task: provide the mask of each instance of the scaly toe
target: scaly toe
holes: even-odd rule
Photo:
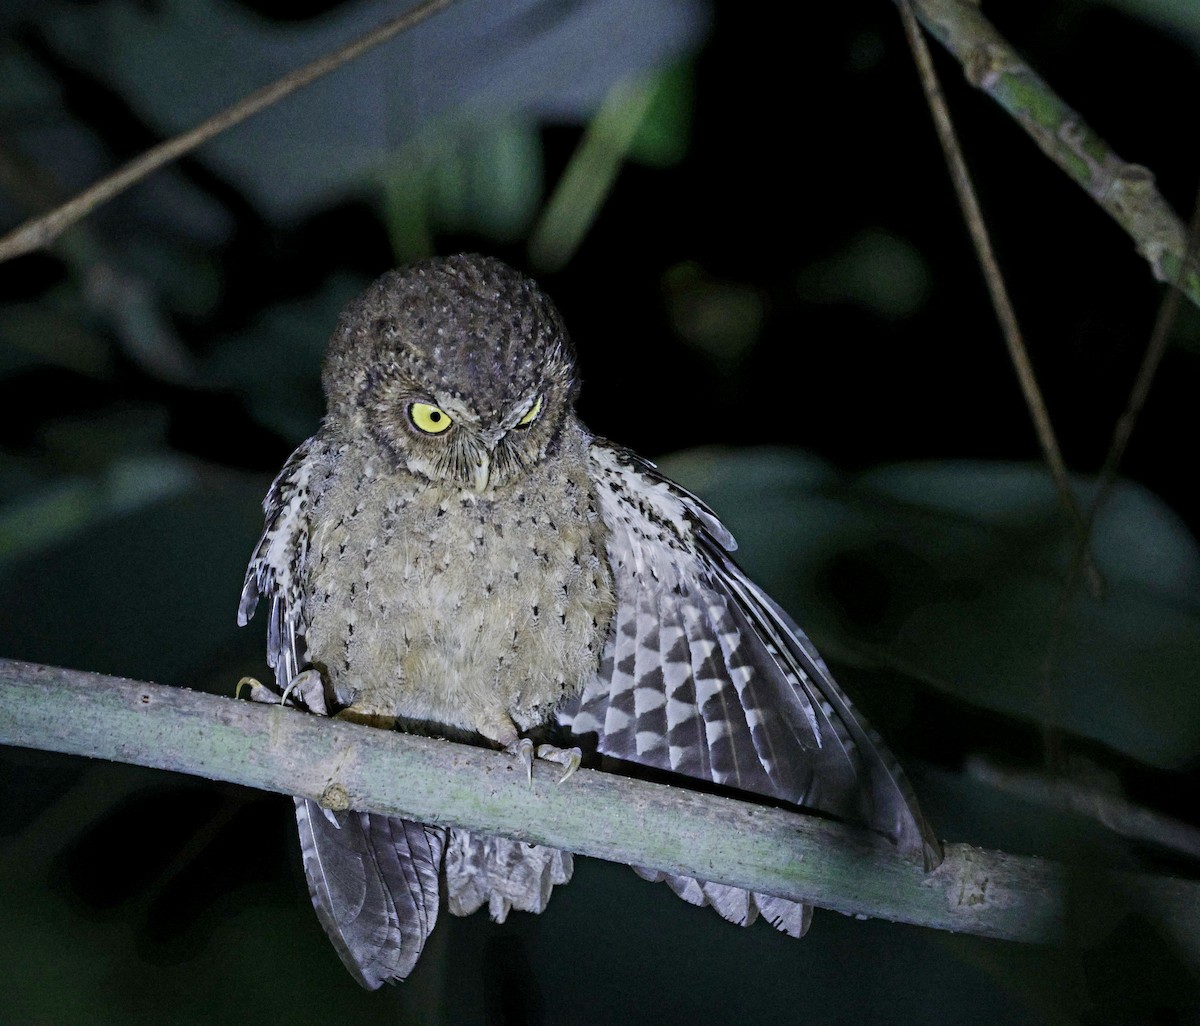
[[[532,766],[534,754],[533,742],[527,738],[519,738],[505,746],[504,751],[517,758],[525,769],[529,784],[532,785]]]
[[[249,689],[249,700],[257,702],[271,704],[276,703],[279,699],[276,693],[252,676],[245,676],[240,679],[235,687],[235,699],[239,698],[244,687]]]
[[[543,760],[553,762],[564,767],[564,771],[557,783],[562,784],[579,768],[582,758],[581,748],[575,747],[563,749],[547,744],[542,744],[537,749],[537,757]]]
[[[361,724],[387,730],[394,729],[396,724],[396,716],[384,713],[380,713],[352,705],[334,714],[333,718],[349,722]]]
[[[289,695],[294,694],[296,701],[310,712],[319,715],[329,715],[325,700],[324,682],[319,671],[312,667],[299,673],[292,679],[284,693],[284,702],[286,703]]]

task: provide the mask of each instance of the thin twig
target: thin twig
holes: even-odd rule
[[[352,808],[493,833],[604,858],[730,884],[856,914],[999,938],[1049,942],[1065,939],[1078,911],[1090,902],[1109,908],[1120,894],[1171,932],[1194,958],[1200,945],[1200,884],[1166,877],[1091,869],[1083,872],[1048,861],[950,843],[943,864],[929,874],[876,835],[817,817],[590,770],[578,770],[568,785],[557,785],[558,770],[536,763],[531,786],[517,760],[498,752],[318,717],[291,710],[95,674],[0,659],[0,742],[150,766],[311,798],[336,809]]]
[[[981,269],[1046,462],[1058,492],[1060,501],[1080,546],[1086,550],[1087,544],[1083,517],[1076,501],[1053,427],[1030,360],[1005,283],[993,250],[986,225],[933,64],[931,55],[909,0],[899,0],[899,10],[964,218],[967,224]],[[1086,565],[1090,589],[1098,598],[1104,586],[1098,571],[1090,559]]]
[[[1050,679],[1067,624],[1076,586],[1082,571],[1096,520],[1115,484],[1118,470],[1138,419],[1147,399],[1151,385],[1166,350],[1170,329],[1177,315],[1183,290],[1178,280],[1169,288],[1160,305],[1151,336],[1137,375],[1125,410],[1115,425],[1112,439],[1097,480],[1097,487],[1086,512],[1083,525],[1084,532],[1075,549],[1052,621],[1051,631],[1041,669],[1045,691],[1049,693]],[[1194,260],[1200,245],[1200,193],[1198,193],[1189,230],[1189,238],[1184,265]],[[1062,767],[1063,757],[1055,732],[1047,727],[1045,731],[1046,764],[1052,769]]]
[[[427,0],[355,40],[255,91],[191,129],[156,145],[45,215],[29,220],[0,239],[0,262],[40,249],[93,210],[168,163],[296,91],[448,7],[455,0]]]
[[[1136,804],[1119,795],[1110,794],[1055,776],[1004,767],[990,760],[977,757],[967,761],[966,770],[971,777],[999,789],[1030,799],[1053,809],[1075,813],[1094,819],[1116,833],[1136,840],[1147,841],[1200,860],[1200,829]]]
[[[1184,225],[1157,190],[1150,169],[1124,161],[1014,50],[982,13],[978,0],[915,0],[916,14],[926,28],[961,63],[968,81],[996,101],[1056,164],[1074,180],[1129,234],[1159,281],[1175,281],[1191,301],[1200,307],[1200,264],[1186,256],[1187,234]]]
[[[1090,534],[1091,525],[1110,492],[1138,419],[1144,407],[1153,381],[1167,348],[1170,331],[1178,315],[1180,303],[1183,293],[1179,275],[1172,282],[1161,303],[1147,348],[1140,366],[1125,410],[1115,425],[1113,437],[1099,475],[1097,490],[1089,507],[1086,522]],[[1194,262],[1200,250],[1200,192],[1198,192],[1191,219],[1184,265]]]

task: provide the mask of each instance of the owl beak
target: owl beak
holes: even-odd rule
[[[478,494],[485,491],[489,483],[491,466],[491,458],[490,453],[484,452],[477,455],[474,470],[474,489]]]
[[[492,463],[492,454],[499,441],[505,434],[504,430],[497,429],[480,431],[478,437],[483,444],[475,453],[474,480],[474,490],[478,493],[485,491],[489,483]]]

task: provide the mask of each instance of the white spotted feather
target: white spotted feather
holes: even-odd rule
[[[345,966],[359,983],[371,989],[410,974],[438,917],[439,877],[447,830],[401,819],[356,812],[332,812],[307,799],[294,799],[303,864],[315,910]],[[245,625],[253,615],[260,597],[270,599],[267,658],[282,694],[305,664],[302,611],[304,561],[309,549],[310,478],[326,454],[315,437],[302,444],[289,459],[264,498],[265,527],[247,571],[238,612],[238,625]]]

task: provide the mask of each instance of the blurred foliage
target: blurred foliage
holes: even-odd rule
[[[404,148],[381,174],[385,218],[398,262],[430,256],[435,252],[434,236],[439,232],[477,233],[500,242],[512,242],[523,237],[539,205],[542,186],[542,156],[539,125],[523,118],[497,124],[468,123],[432,132],[426,141]]]
[[[664,300],[672,326],[679,336],[725,371],[736,370],[758,339],[766,317],[766,298],[761,291],[750,285],[718,280],[694,262],[690,261],[668,268],[663,277]]]
[[[1200,50],[1200,8],[1190,0],[1101,0],[1132,15],[1160,25],[1179,34],[1187,40],[1193,48]]]
[[[850,303],[869,310],[886,319],[901,319],[913,316],[926,304],[932,286],[929,270],[917,249],[909,242],[878,230],[868,229],[850,240],[840,251],[803,269],[798,280],[799,294],[808,302]]]
[[[611,89],[593,117],[529,239],[530,264],[540,272],[558,271],[568,263],[590,229],[624,162],[629,158],[661,169],[679,160],[686,146],[686,134],[690,111],[690,80],[684,66],[667,72],[621,80]]]
[[[396,260],[466,249],[490,251],[528,269],[540,259],[580,351],[584,419],[597,431],[653,456],[715,507],[740,540],[739,561],[795,614],[912,772],[924,805],[944,837],[1072,861],[1195,875],[1183,859],[989,789],[961,770],[978,753],[1036,768],[1054,750],[1147,807],[1194,822],[1200,724],[1200,563],[1189,415],[1200,380],[1200,316],[1186,307],[1117,486],[1097,520],[1092,548],[1108,594],[1063,596],[1071,543],[982,289],[891,5],[811,8],[801,33],[781,14],[737,4],[464,0],[428,26],[291,99],[130,191],[43,253],[0,269],[0,654],[230,693],[240,675],[265,671],[261,629],[235,630],[236,597],[270,477],[321,417],[321,352],[345,301]],[[0,945],[14,953],[0,997],[0,1022],[544,1022],[564,1015],[577,1022],[1200,1022],[1193,966],[1120,894],[1052,951],[818,914],[809,939],[791,944],[763,925],[742,932],[615,867],[584,860],[543,917],[516,917],[503,927],[445,916],[412,981],[373,995],[358,991],[332,952],[307,899],[287,800],[141,770],[8,750],[0,753]],[[391,3],[42,1],[0,8],[0,217],[7,224],[64,196],[157,140],[393,13]],[[945,85],[1082,504],[1124,403],[1162,294],[1125,238],[946,63]],[[1187,122],[1168,98],[1194,95],[1199,47],[1194,5],[1155,0],[1057,0],[988,10],[1014,42],[1123,154],[1151,166],[1176,204],[1190,203],[1198,171]]]
[[[241,393],[252,415],[265,427],[287,439],[308,436],[323,411],[319,385],[321,363],[328,336],[342,308],[367,283],[337,273],[311,293],[269,306],[242,330],[216,340],[204,367],[205,377],[211,387]]]
[[[783,450],[732,453],[692,452],[664,461],[664,471],[705,495],[742,543],[746,568],[790,609],[830,655],[917,678],[975,706],[1038,721],[1098,740],[1144,763],[1167,768],[1185,768],[1200,749],[1200,689],[1195,688],[1195,667],[1200,664],[1200,548],[1177,516],[1142,488],[1123,483],[1108,499],[1093,529],[1091,552],[1107,586],[1103,602],[1078,589],[1065,611],[1059,611],[1074,549],[1049,475],[1038,465],[953,463],[882,466],[850,479],[808,456]],[[1075,489],[1081,508],[1087,508],[1095,489],[1081,480]],[[1044,664],[1048,649],[1055,653],[1048,676]]]

